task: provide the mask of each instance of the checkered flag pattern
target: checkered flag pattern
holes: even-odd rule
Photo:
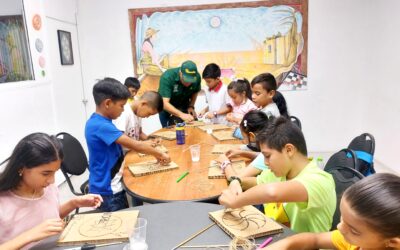
[[[292,72],[289,72],[283,81],[279,88],[279,90],[289,90],[306,89],[307,83],[307,77],[304,75],[297,73],[290,71]]]

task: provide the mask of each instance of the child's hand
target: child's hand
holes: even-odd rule
[[[33,238],[32,242],[41,240],[54,235],[61,233],[64,228],[64,222],[60,219],[48,219],[28,231],[26,232]]]
[[[229,161],[229,159],[225,154],[221,154],[216,161],[221,164],[226,161]]]
[[[235,204],[235,200],[237,199],[238,195],[238,194],[233,192],[230,188],[224,190],[219,198],[219,203],[227,208],[237,208]]]
[[[205,114],[206,112],[203,110],[198,113],[198,118],[202,118]]]
[[[233,113],[228,113],[226,116],[226,120],[229,122],[234,122],[235,120],[234,121],[234,117]]]
[[[101,204],[103,201],[102,197],[100,195],[94,194],[89,194],[85,195],[76,197],[74,201],[77,208],[78,207],[89,207],[98,208]]]
[[[225,151],[225,156],[230,159],[236,156],[240,156],[241,150],[237,149],[232,149],[228,150],[226,153]]]
[[[213,119],[214,118],[214,114],[210,112],[208,113],[207,113],[205,117],[208,119]]]
[[[157,137],[153,137],[155,138],[151,138],[151,140],[154,144],[155,142],[155,145],[161,145],[162,139],[163,138]]]
[[[156,159],[160,162],[161,165],[168,165],[171,161],[170,156],[166,153],[162,153],[160,157]]]

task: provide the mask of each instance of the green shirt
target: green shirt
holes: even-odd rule
[[[291,228],[294,231],[298,233],[303,232],[328,232],[330,229],[332,224],[332,220],[336,207],[336,199],[335,184],[332,175],[318,168],[318,167],[315,161],[311,161],[293,180],[300,182],[306,189],[308,194],[308,202],[289,202],[283,204],[284,211],[290,222]],[[278,180],[269,169],[265,169],[257,178],[257,184],[276,182]]]
[[[187,108],[190,102],[190,100],[193,94],[199,92],[201,89],[201,77],[197,72],[197,82],[193,83],[188,87],[186,87],[181,83],[179,74],[180,70],[180,67],[177,68],[173,68],[169,69],[163,73],[161,77],[158,91],[163,98],[170,98],[170,103],[176,108]]]

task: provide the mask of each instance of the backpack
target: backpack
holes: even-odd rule
[[[335,184],[336,195],[337,199],[336,208],[333,218],[332,226],[331,230],[335,230],[337,226],[340,221],[340,202],[343,194],[346,189],[356,182],[364,178],[363,174],[356,170],[358,160],[357,156],[355,152],[349,149],[343,149],[330,157],[325,166],[324,171],[325,171],[331,174],[334,180]],[[350,155],[351,157],[347,156]]]
[[[360,172],[365,176],[367,176],[375,173],[375,171],[373,161],[373,157],[375,149],[375,140],[373,136],[371,134],[367,133],[363,133],[352,140],[347,148],[353,150],[356,154],[358,159],[356,169]]]

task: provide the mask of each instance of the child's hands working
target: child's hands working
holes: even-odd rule
[[[64,228],[65,225],[62,219],[47,219],[45,221],[26,232],[26,233],[32,237],[33,237],[31,242],[38,241],[51,236],[61,233]]]
[[[77,207],[91,207],[96,208],[100,206],[103,201],[102,197],[100,195],[94,194],[86,194],[88,195],[78,196],[74,199],[74,205]]]
[[[241,150],[239,149],[229,149],[226,153],[225,151],[225,156],[230,159],[234,157],[236,157],[240,156]]]
[[[160,163],[162,165],[166,165],[170,163],[171,161],[170,156],[166,153],[160,153],[162,154],[158,157],[157,158],[157,159]]]
[[[230,189],[230,188],[224,190],[219,198],[219,203],[227,208],[238,208],[235,203],[236,199],[238,198],[238,194]]]

